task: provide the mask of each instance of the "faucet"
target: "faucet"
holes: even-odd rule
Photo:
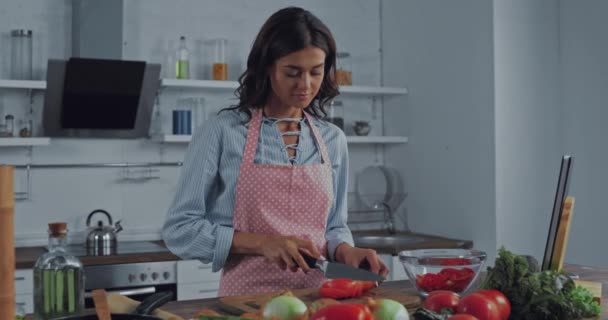
[[[378,202],[374,205],[374,209],[378,209],[382,207],[384,210],[383,209],[384,215],[384,226],[389,233],[390,234],[395,234],[395,224],[393,220],[393,216],[391,208],[387,203],[383,202]]]

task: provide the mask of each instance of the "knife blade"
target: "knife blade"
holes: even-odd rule
[[[307,264],[311,268],[317,268],[323,271],[326,278],[330,279],[345,278],[353,280],[366,281],[383,282],[385,278],[377,274],[370,271],[354,267],[341,263],[328,261],[324,259],[317,259],[302,253],[302,255]]]

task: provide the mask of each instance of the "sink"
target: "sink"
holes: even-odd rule
[[[424,242],[429,240],[427,238],[406,234],[399,234],[395,235],[384,235],[380,236],[376,235],[360,235],[354,236],[354,241],[356,246],[361,247],[395,247],[408,246],[419,243]]]

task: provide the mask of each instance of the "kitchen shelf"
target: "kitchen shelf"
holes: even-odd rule
[[[202,89],[225,90],[234,90],[238,88],[238,82],[234,81],[203,80],[177,79],[161,79],[161,87],[182,88],[198,88]]]
[[[408,143],[408,137],[390,136],[347,136],[347,142],[353,144],[399,144]],[[188,143],[192,140],[190,135],[164,135],[159,137],[154,138],[155,141],[165,143]]]
[[[408,142],[408,138],[400,136],[347,136],[347,142],[353,144],[403,144]]]
[[[238,88],[239,84],[237,81],[226,81],[204,80],[174,79],[161,79],[161,86],[169,88],[192,88],[233,91]],[[340,90],[342,94],[357,95],[379,96],[384,95],[406,95],[408,92],[406,88],[390,87],[358,86],[341,86]]]
[[[19,138],[19,137],[12,138],[8,138],[2,137],[0,140],[0,147],[6,147],[29,146],[46,146],[50,144],[50,138],[46,137]]]
[[[0,79],[0,89],[35,89],[42,90],[46,89],[46,81],[26,80],[6,80]]]

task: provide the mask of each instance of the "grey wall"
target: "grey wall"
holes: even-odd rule
[[[493,261],[496,245],[496,224],[494,194],[494,126],[492,2],[483,0],[450,1],[434,0],[386,0],[382,2],[383,60],[384,85],[406,85],[410,91],[408,98],[385,100],[386,122],[391,134],[407,134],[411,140],[405,149],[385,149],[387,164],[399,168],[404,176],[408,187],[407,212],[413,230],[473,240],[477,248],[487,251]]]
[[[107,59],[123,59],[123,52],[124,0],[107,0],[103,1],[87,0],[76,0],[72,2],[72,41],[72,55],[76,57]]]
[[[605,34],[608,29],[608,2],[600,0],[577,1],[573,0],[561,0],[560,7],[561,86],[559,88],[564,114],[565,148],[575,156],[571,194],[577,198],[573,212],[573,222],[567,256],[567,260],[593,265],[608,266],[608,251],[605,245],[606,228],[608,224],[608,211],[606,207],[608,172],[606,165],[608,161],[608,152],[606,141],[608,130],[606,123],[608,116],[608,98],[606,94],[608,86],[608,65],[606,61],[608,54],[608,39]]]
[[[542,258],[547,235],[562,151],[561,110],[557,88],[561,74],[559,70],[559,8],[557,0],[528,1],[524,0],[494,1],[495,132],[496,172],[496,219],[497,245],[505,247],[515,252],[530,254]]]
[[[235,80],[241,72],[249,49],[261,25],[272,12],[289,5],[305,6],[328,24],[337,40],[340,50],[351,52],[355,85],[380,85],[380,42],[379,1],[353,0],[326,1],[322,0],[308,1],[264,0],[253,3],[242,0],[181,0],[177,1],[157,0],[124,0],[124,58],[164,63],[170,41],[176,46],[180,35],[186,35],[191,53],[192,74],[198,79],[208,79],[209,40],[220,37],[229,38],[230,79]],[[120,240],[157,239],[168,206],[174,194],[179,168],[160,168],[157,179],[142,184],[121,180],[122,171],[117,169],[36,170],[32,174],[32,200],[16,202],[16,233],[18,246],[46,243],[46,224],[50,221],[64,220],[68,222],[72,233],[82,237],[86,215],[94,209],[101,208],[108,210],[117,219],[122,219],[125,230],[119,236]],[[27,148],[0,148],[0,163],[77,163],[182,161],[185,145],[163,145],[149,140],[53,139],[49,147],[34,147],[30,155]],[[20,27],[33,28],[37,53],[36,67],[42,75],[47,58],[68,58],[71,54],[71,32],[72,0],[59,1],[35,0],[27,1],[3,0],[0,5],[0,33],[7,35],[9,29]],[[160,101],[164,133],[170,133],[170,114],[180,97],[204,97],[204,113],[211,114],[235,102],[231,93],[216,93],[197,90],[163,89]],[[29,108],[25,90],[0,90],[0,114],[13,113],[19,120]],[[351,192],[356,173],[364,167],[383,159],[374,146],[350,146],[351,171]],[[348,110],[345,119],[347,124],[363,119],[371,119],[372,100],[366,97],[343,98]],[[382,135],[382,115],[372,121],[372,135]],[[33,106],[36,116],[41,114],[43,93],[36,93]],[[25,172],[21,170],[17,173],[17,191],[24,190]],[[0,73],[0,79],[9,78],[8,69],[4,63]],[[9,48],[7,38],[0,42],[1,53]],[[7,55],[1,54],[0,58],[6,60]],[[352,134],[350,126],[346,133]]]

